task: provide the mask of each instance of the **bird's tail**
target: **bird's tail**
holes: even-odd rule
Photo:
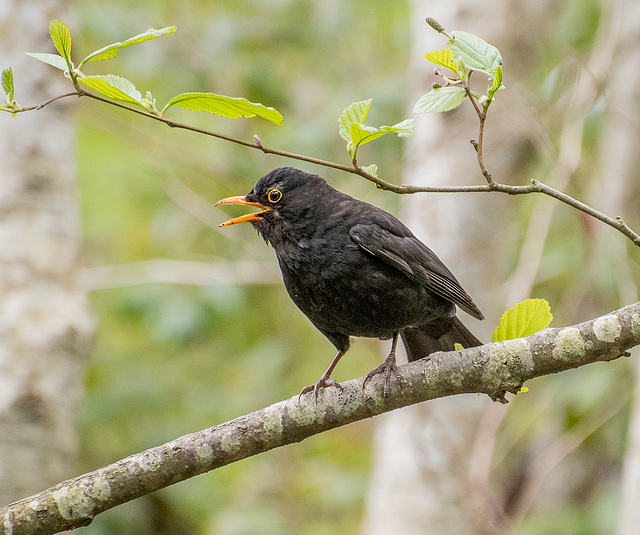
[[[465,348],[480,346],[482,344],[462,323],[456,316],[417,327],[411,327],[401,331],[401,336],[406,349],[409,362],[423,358],[437,351],[451,351],[455,349],[454,344],[459,343]]]

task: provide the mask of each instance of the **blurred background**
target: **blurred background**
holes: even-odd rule
[[[247,226],[217,229],[233,210],[212,208],[218,198],[247,193],[258,178],[277,166],[291,165],[323,175],[334,187],[400,215],[453,270],[488,318],[483,324],[463,318],[482,339],[489,340],[503,310],[526,297],[544,297],[550,302],[557,327],[584,321],[637,301],[638,249],[621,234],[549,198],[469,194],[399,196],[377,190],[363,179],[168,127],[88,99],[66,100],[38,112],[0,117],[7,185],[0,197],[0,291],[0,437],[0,476],[7,503],[67,478],[290,397],[320,376],[333,356],[333,347],[298,311],[285,292],[272,250]],[[487,39],[503,53],[506,91],[499,93],[486,127],[485,163],[497,181],[524,185],[534,177],[640,229],[638,176],[640,12],[634,2],[618,0],[496,1],[305,0],[45,2],[0,0],[2,68],[13,66],[19,103],[28,106],[69,90],[56,70],[22,56],[22,51],[53,52],[46,29],[56,17],[71,26],[74,59],[153,27],[178,26],[176,34],[120,51],[118,58],[85,66],[86,74],[117,73],[157,99],[159,108],[178,92],[209,91],[275,106],[284,116],[283,128],[260,119],[233,120],[172,108],[171,119],[249,140],[258,133],[264,145],[348,164],[344,143],[337,133],[337,117],[350,102],[373,98],[368,124],[394,124],[410,116],[414,103],[436,81],[423,53],[446,45],[423,21],[429,15],[451,30],[460,29]],[[634,407],[638,368],[633,357],[531,381],[526,392],[502,407],[476,395],[432,402],[338,429],[195,478],[99,515],[83,534],[261,534],[398,533],[632,534],[640,471],[640,410]],[[482,184],[470,139],[477,136],[477,117],[467,108],[444,115],[417,117],[416,137],[408,143],[390,135],[361,149],[360,164],[377,163],[381,177],[396,183]],[[359,338],[333,375],[339,381],[363,375],[380,363],[389,345]],[[29,448],[50,447],[23,466],[15,458]],[[27,466],[40,466],[27,483],[17,483]],[[54,455],[60,467],[49,470]]]

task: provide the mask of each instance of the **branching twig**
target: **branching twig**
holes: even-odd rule
[[[613,218],[537,180],[533,180],[529,186],[513,186],[494,181],[484,164],[483,145],[487,106],[481,108],[471,95],[467,80],[464,86],[480,120],[478,140],[471,141],[477,153],[478,162],[482,173],[487,181],[487,185],[451,186],[428,186],[398,185],[384,180],[368,173],[356,164],[347,165],[265,146],[257,135],[252,142],[244,140],[216,132],[177,122],[162,116],[129,106],[83,90],[65,94],[52,98],[37,105],[23,108],[19,111],[39,110],[60,99],[72,96],[87,97],[143,116],[163,123],[170,127],[182,129],[213,137],[250,148],[261,150],[264,154],[271,154],[330,168],[357,175],[375,184],[378,188],[400,194],[431,193],[488,192],[497,192],[515,195],[534,193],[541,193],[552,197],[605,223],[625,235],[636,245],[640,246],[640,234],[635,232],[619,217]]]
[[[97,514],[131,500],[205,472],[284,445],[299,442],[315,434],[402,407],[434,398],[463,393],[483,392],[500,401],[505,401],[505,392],[517,392],[525,380],[578,367],[592,362],[613,360],[627,354],[628,349],[640,344],[640,302],[602,317],[567,328],[544,330],[526,338],[500,342],[456,352],[434,353],[430,357],[400,367],[407,387],[394,387],[386,398],[383,394],[383,379],[373,379],[363,391],[363,377],[344,382],[341,390],[333,388],[323,391],[317,404],[310,395],[299,401],[297,396],[200,432],[186,435],[168,443],[131,456],[90,473],[63,482],[49,489],[0,509],[0,535],[44,535],[88,525]]]

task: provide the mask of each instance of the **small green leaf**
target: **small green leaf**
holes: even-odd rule
[[[458,74],[459,65],[454,61],[453,56],[451,49],[447,48],[448,49],[434,51],[429,53],[425,54],[425,58],[435,64],[439,65],[452,71],[457,74]]]
[[[72,70],[71,53],[71,35],[68,26],[59,20],[53,20],[50,24],[49,31],[55,47],[61,56],[67,61],[69,70]]]
[[[456,342],[455,344],[454,342],[454,350],[456,351],[460,351],[466,348],[461,344]]]
[[[55,54],[45,53],[32,53],[26,52],[26,54],[38,60],[53,66],[63,71],[69,71],[69,66],[65,58]]]
[[[354,102],[344,109],[338,119],[339,131],[339,135],[347,141],[347,148],[349,155],[352,160],[356,159],[358,148],[362,145],[374,140],[388,133],[396,133],[399,137],[408,138],[412,138],[415,125],[413,119],[408,119],[391,126],[372,127],[364,124],[369,112],[372,101],[372,98],[365,101]]]
[[[422,114],[431,113],[436,113],[448,111],[456,107],[462,103],[466,97],[465,89],[459,86],[448,86],[434,89],[420,98],[418,102],[414,105],[413,113],[418,113]]]
[[[372,99],[367,100],[353,103],[343,110],[338,120],[339,126],[339,135],[348,142],[352,142],[351,133],[351,124],[361,124],[365,121],[369,111]]]
[[[553,318],[550,309],[549,303],[543,299],[527,299],[504,312],[500,320],[500,324],[493,333],[492,342],[508,340],[528,336],[548,327]]]
[[[477,36],[461,31],[453,31],[454,40],[449,42],[448,46],[451,50],[454,58],[462,58],[465,65],[468,69],[484,72],[493,78],[498,66],[502,65],[502,58],[498,49]]]
[[[118,55],[118,51],[122,48],[134,45],[172,33],[176,32],[177,28],[174,26],[158,29],[151,28],[143,33],[130,38],[122,42],[113,43],[91,53],[80,62],[78,68],[81,68],[86,62],[110,59],[114,58]]]
[[[133,83],[126,79],[115,75],[110,74],[108,75],[97,75],[78,78],[78,81],[90,88],[107,97],[112,99],[131,104],[135,104],[142,105],[142,95],[135,87]]]
[[[506,88],[502,83],[503,75],[503,71],[502,66],[498,66],[496,70],[495,76],[493,79],[493,84],[488,88],[487,97],[492,100],[497,92],[498,91]]]
[[[385,129],[389,132],[394,133],[399,137],[407,139],[411,139],[413,137],[415,128],[415,123],[414,119],[407,119],[390,127],[386,126],[382,126],[381,129]]]
[[[352,144],[358,147],[389,133],[396,133],[399,137],[408,138],[412,138],[415,124],[413,119],[408,119],[392,126],[373,127],[353,122],[350,126],[350,139]]]
[[[347,149],[351,159],[355,161],[359,146],[367,143],[389,133],[396,133],[399,137],[408,138],[412,138],[415,125],[413,119],[408,119],[391,126],[372,127],[364,124],[369,112],[372,101],[372,98],[364,101],[354,102],[344,109],[338,119],[339,134],[343,139],[347,141]]]
[[[367,143],[385,134],[386,133],[377,128],[358,123],[352,123],[350,126],[349,137],[353,145],[356,146]]]
[[[2,86],[6,94],[5,104],[0,105],[0,111],[10,112],[15,118],[15,113],[21,110],[21,108],[15,100],[15,93],[13,72],[11,67],[2,70]]]
[[[2,71],[2,86],[7,96],[7,103],[11,103],[14,99],[15,94],[13,73],[11,68],[7,68]]]
[[[228,118],[253,117],[258,116],[266,119],[280,126],[282,125],[283,117],[278,111],[271,107],[267,107],[258,103],[253,103],[243,98],[238,98],[218,95],[213,93],[185,93],[176,96],[169,101],[161,112],[163,114],[170,106],[177,106],[188,110],[199,111],[205,111]]]
[[[493,84],[492,89],[496,90],[495,91],[499,90],[504,87],[502,83],[503,79],[503,69],[502,65],[499,65],[496,69],[495,75],[493,79]]]
[[[370,164],[372,165],[360,167],[362,168],[361,169],[368,173],[370,175],[375,176],[373,177],[378,177],[377,170],[378,172],[378,168],[376,164]]]

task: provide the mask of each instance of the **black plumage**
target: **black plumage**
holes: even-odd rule
[[[340,385],[329,377],[338,361],[349,348],[351,336],[370,337],[393,340],[391,352],[383,364],[368,374],[366,381],[377,374],[385,374],[385,394],[388,390],[392,373],[399,377],[395,361],[395,351],[398,335],[402,336],[410,361],[424,357],[435,351],[453,350],[456,341],[466,347],[482,345],[456,317],[456,305],[477,319],[483,319],[481,312],[442,261],[397,218],[381,209],[335,190],[321,177],[292,168],[278,168],[263,176],[246,196],[223,199],[216,204],[240,204],[258,207],[261,211],[245,215],[226,222],[222,226],[249,221],[268,244],[274,248],[288,293],[298,307],[338,350],[338,354],[318,382],[303,389],[300,395],[314,390],[316,398],[320,388]]]

